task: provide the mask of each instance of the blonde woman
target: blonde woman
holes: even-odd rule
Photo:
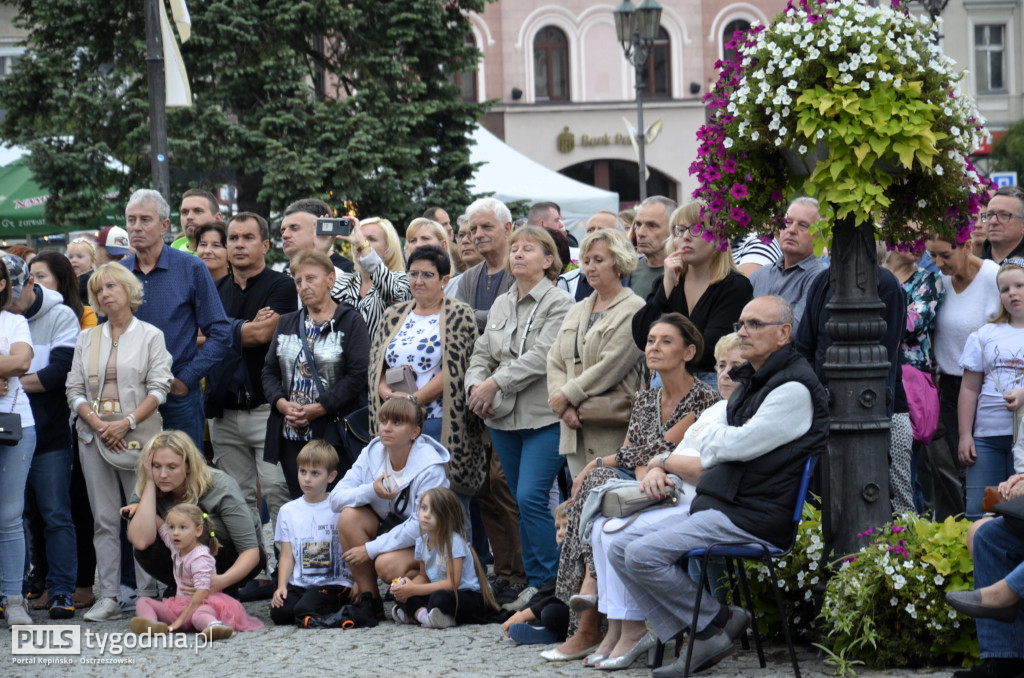
[[[338,302],[343,301],[359,310],[372,337],[386,309],[395,304],[411,299],[408,277],[405,271],[400,241],[396,231],[389,220],[374,217],[353,225],[350,234],[339,238],[351,244],[354,258],[357,264],[356,271],[338,276],[331,291],[331,297]]]
[[[669,221],[674,239],[675,250],[665,259],[663,284],[656,285],[646,305],[632,319],[632,334],[637,347],[642,349],[646,346],[648,329],[654,320],[666,313],[677,312],[691,320],[701,333],[706,346],[715,346],[720,338],[732,332],[743,308],[753,297],[753,290],[748,278],[738,271],[728,247],[720,250],[714,239],[708,241],[705,227],[711,215],[705,213],[705,221],[701,222],[701,210],[705,203],[695,200],[678,207],[672,214]],[[717,384],[713,355],[709,352],[694,366],[694,375],[714,388]]]
[[[217,573],[211,583],[211,592],[224,591],[232,595],[237,595],[237,588],[256,576],[265,567],[265,557],[260,535],[261,527],[256,517],[249,508],[237,482],[225,473],[208,467],[203,457],[189,436],[181,431],[165,430],[151,439],[142,452],[137,470],[137,481],[130,505],[122,509],[122,516],[129,519],[128,538],[134,546],[137,563],[152,576],[169,587],[175,586],[171,552],[163,542],[157,538],[156,516],[163,518],[178,503],[195,503],[209,516],[221,547],[216,557]]]
[[[553,239],[544,228],[523,225],[510,236],[506,268],[516,282],[510,289],[498,297],[489,311],[484,332],[476,342],[465,380],[469,409],[486,421],[491,439],[519,508],[519,529],[522,546],[522,558],[529,585],[539,587],[554,577],[558,566],[558,551],[555,541],[555,529],[548,506],[548,493],[564,462],[558,454],[559,430],[558,419],[547,403],[547,356],[572,302],[570,295],[554,285],[562,267]]]
[[[561,420],[560,454],[566,458],[572,476],[577,476],[589,462],[620,446],[626,434],[627,421],[617,425],[589,421],[584,428],[577,409],[591,397],[610,392],[632,395],[639,389],[642,354],[633,343],[630,328],[631,319],[645,302],[623,283],[636,267],[637,256],[624,234],[616,230],[602,229],[587,236],[581,244],[580,259],[583,274],[594,292],[571,308],[547,357],[549,398],[548,403]]]
[[[137,481],[136,472],[132,467],[125,438],[138,424],[154,418],[156,431],[160,426],[160,415],[157,408],[166,401],[173,377],[171,370],[172,357],[165,347],[163,333],[153,325],[139,320],[133,314],[143,301],[143,286],[128,269],[115,262],[100,267],[89,280],[90,303],[108,320],[104,324],[79,334],[66,384],[66,394],[70,408],[79,416],[76,422],[82,472],[89,490],[88,498],[93,518],[93,544],[96,552],[101,598],[84,617],[86,621],[108,621],[121,618],[121,609],[117,602],[121,578],[119,496],[131,493]],[[139,594],[155,594],[155,584],[140,567],[135,567]],[[119,413],[126,416],[114,421],[102,419],[96,408],[102,412]],[[112,453],[125,460],[116,464],[107,459]],[[90,384],[93,375],[98,381],[95,386]]]

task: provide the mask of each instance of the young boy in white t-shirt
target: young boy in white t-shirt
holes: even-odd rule
[[[302,448],[297,458],[298,478],[304,496],[280,507],[274,541],[280,544],[278,572],[278,585],[271,602],[271,618],[277,624],[296,624],[303,627],[306,617],[331,615],[350,601],[351,573],[342,557],[342,550],[337,533],[337,515],[331,509],[327,487],[337,476],[338,455],[333,446],[323,440],[313,440]]]

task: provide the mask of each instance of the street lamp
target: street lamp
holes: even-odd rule
[[[645,148],[645,130],[643,120],[643,92],[645,85],[646,65],[654,42],[659,32],[662,7],[654,0],[643,0],[636,6],[629,0],[624,0],[614,11],[615,22],[617,35],[628,61],[634,66],[637,107],[637,121],[636,136],[639,171],[639,193],[641,202],[647,198]]]
[[[930,16],[933,26],[948,4],[948,0],[921,0],[922,5]],[[942,36],[936,32],[934,38],[937,45]]]

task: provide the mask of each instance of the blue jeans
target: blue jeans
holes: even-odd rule
[[[433,419],[425,419],[422,428],[422,433],[427,435],[439,442],[441,442],[443,420],[439,418]]]
[[[985,486],[996,486],[1014,473],[1012,448],[1013,444],[1012,435],[974,438],[977,455],[974,465],[967,467],[966,488],[966,518],[973,521],[978,519],[983,515],[982,504]]]
[[[1023,598],[1018,604],[1020,611],[1013,623],[1005,623],[989,619],[976,619],[976,624],[980,649],[980,655],[983,659],[996,658],[1024,658],[1024,541],[1006,528],[1004,519],[999,518],[984,524],[977,530],[974,540],[975,589],[979,589],[995,583],[1004,578],[1011,589]]]
[[[23,428],[21,441],[15,446],[0,446],[0,579],[0,593],[4,596],[22,596],[22,582],[25,569],[25,536],[23,522],[25,491],[36,442],[35,426]]]
[[[182,431],[189,435],[201,453],[204,448],[205,413],[201,391],[197,388],[184,396],[177,396],[168,394],[166,402],[158,407],[163,421],[163,430],[173,429]]]
[[[549,507],[549,494],[556,477],[565,461],[558,453],[560,431],[559,424],[552,424],[543,428],[506,431],[489,428],[493,446],[498,455],[510,489],[516,500],[519,510],[518,524],[522,549],[522,560],[529,585],[539,587],[555,577],[558,569],[559,553],[556,545],[554,520]]]
[[[50,596],[74,593],[77,580],[77,543],[71,511],[70,488],[73,460],[72,450],[68,448],[34,454],[28,476],[28,485],[32,489],[44,527],[46,553],[48,564],[46,583]]]

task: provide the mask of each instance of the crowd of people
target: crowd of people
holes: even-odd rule
[[[117,621],[134,608],[134,633],[199,632],[214,640],[263,626],[237,600],[268,600],[272,622],[313,628],[373,626],[385,618],[384,591],[396,622],[432,628],[497,621],[518,642],[555,644],[541,656],[607,670],[627,668],[657,644],[690,633],[693,672],[707,669],[729,654],[752,620],[746,611],[705,595],[694,618],[697,585],[681,555],[721,538],[786,546],[804,462],[827,451],[829,419],[825,357],[831,288],[827,258],[815,255],[813,225],[822,218],[814,198],[796,198],[774,238],[748,237],[723,248],[709,235],[707,206],[654,195],[627,212],[594,214],[580,242],[567,231],[557,203],[537,203],[521,223],[495,198],[478,199],[453,223],[446,210],[434,206],[405,227],[405,245],[389,219],[344,217],[344,234],[322,235],[317,223],[337,213],[321,199],[299,199],[284,210],[280,224],[284,271],[269,266],[270,224],[252,211],[226,217],[213,194],[195,188],[182,194],[180,236],[168,245],[170,206],[158,192],[142,189],[128,199],[124,224],[69,243],[66,254],[10,248],[0,259],[0,566],[5,620],[31,624],[30,605],[56,620]],[[980,521],[971,533],[980,593],[950,601],[966,613],[1014,623],[978,623],[984,666],[966,675],[1018,676],[1024,657],[1018,633],[1020,541],[997,520],[982,519],[986,486],[1008,500],[1024,493],[1024,442],[1019,435],[1024,397],[1024,191],[1006,187],[993,193],[977,224],[983,247],[920,229],[916,247],[879,245],[879,284],[887,354],[891,510]],[[605,498],[630,486],[652,499],[676,498],[630,518],[605,513]],[[685,655],[653,675],[684,675]]]

